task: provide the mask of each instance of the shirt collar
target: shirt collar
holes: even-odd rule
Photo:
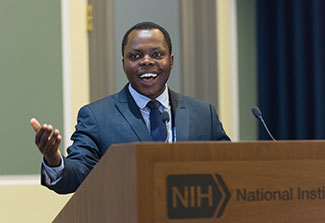
[[[140,109],[144,109],[145,108],[147,104],[151,99],[139,93],[129,84],[128,87],[129,91],[131,95],[135,101],[137,105]],[[165,108],[168,108],[169,106],[169,97],[167,84],[164,86],[166,86],[165,89],[162,94],[159,95],[155,100],[159,101]]]

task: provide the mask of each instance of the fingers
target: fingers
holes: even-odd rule
[[[61,141],[62,141],[62,136],[61,138],[59,130],[56,129],[53,133],[52,136],[48,137],[48,140],[46,144],[42,149],[43,149],[43,154],[49,166],[59,166],[61,161],[61,154],[59,150],[59,146]]]
[[[59,150],[59,146],[62,140],[62,137],[58,129],[53,130],[53,126],[45,124],[42,127],[40,124],[35,118],[31,118],[30,122],[33,128],[36,133],[35,138],[35,143],[39,149],[42,154],[44,155],[45,159],[50,166],[56,166],[60,165],[61,158],[61,154]]]
[[[53,127],[50,125],[44,124],[38,131],[36,134],[35,139],[35,143],[39,149],[42,154],[48,156],[46,155],[50,155],[56,153],[62,140],[62,137],[58,129],[56,129],[53,131]]]
[[[37,144],[39,148],[43,148],[47,145],[50,140],[50,136],[52,132],[53,128],[51,125],[44,124],[38,132],[37,131],[36,137],[38,142]]]
[[[44,146],[45,148],[49,148],[46,150],[50,150],[46,152],[56,151],[58,148],[62,138],[59,134],[59,130],[56,129],[53,133],[51,137],[48,137],[48,141],[47,142]]]
[[[59,148],[60,142],[61,144],[62,139],[61,135],[58,135],[57,139],[53,145],[54,148]]]
[[[46,137],[43,137],[46,132],[48,132],[48,128],[47,124],[44,124],[38,131],[36,134],[35,139],[35,144],[39,147],[43,144],[44,144],[46,143],[41,141],[45,139],[46,139],[47,142],[47,140]],[[48,134],[48,136],[49,136],[51,132],[46,134]]]
[[[57,142],[57,141],[61,142],[62,138],[60,135],[60,134],[59,130],[53,130],[53,127],[50,125],[46,125],[45,123],[37,133],[35,138],[35,142],[40,149],[42,153],[48,148],[53,147]],[[54,132],[52,134],[52,131]]]
[[[35,132],[38,132],[41,127],[40,123],[34,118],[33,117],[30,121],[31,124]]]

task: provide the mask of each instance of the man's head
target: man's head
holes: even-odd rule
[[[171,40],[167,31],[159,25],[148,22],[143,22],[131,27],[125,34],[122,42],[123,68],[132,87],[141,94],[153,99],[160,95],[164,91],[167,80],[173,67],[173,60]]]

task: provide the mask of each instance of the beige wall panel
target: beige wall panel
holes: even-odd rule
[[[63,207],[68,200],[72,195],[58,195],[44,187],[39,185],[25,185],[9,186],[4,186],[0,186],[0,222],[27,222],[40,223],[51,222]]]

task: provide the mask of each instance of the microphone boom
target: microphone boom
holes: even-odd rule
[[[264,123],[264,119],[263,119],[261,110],[256,106],[254,106],[251,110],[255,117],[260,120],[267,132],[270,137],[273,141],[277,141],[275,139],[269,130],[265,122]]]

